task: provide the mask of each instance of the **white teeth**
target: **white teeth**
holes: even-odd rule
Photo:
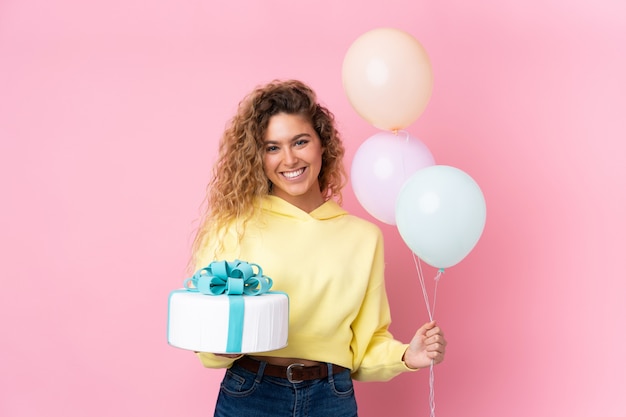
[[[282,174],[286,177],[290,179],[294,178],[300,175],[304,172],[304,168],[302,168],[300,169],[295,171],[283,172]]]

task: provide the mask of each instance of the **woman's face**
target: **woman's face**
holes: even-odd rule
[[[319,137],[308,120],[299,115],[280,113],[270,118],[264,139],[264,172],[273,185],[272,194],[281,198],[305,211],[310,212],[321,205],[324,201],[320,190],[318,178],[321,169],[323,148]]]

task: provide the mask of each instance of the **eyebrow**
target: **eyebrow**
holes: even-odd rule
[[[302,138],[303,137],[313,137],[308,133],[301,133],[288,140],[288,142],[293,142],[298,140]],[[267,144],[275,144],[280,143],[280,141],[274,140],[265,140],[264,143]]]

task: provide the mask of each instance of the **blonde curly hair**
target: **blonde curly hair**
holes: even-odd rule
[[[218,159],[213,167],[212,177],[207,187],[205,207],[192,248],[194,262],[209,233],[213,236],[223,236],[225,227],[235,220],[241,221],[245,229],[245,223],[255,214],[258,197],[268,195],[271,191],[272,185],[264,172],[263,166],[264,146],[263,142],[270,118],[280,113],[301,115],[310,121],[321,141],[323,150],[321,171],[318,178],[321,192],[326,202],[333,197],[340,205],[342,201],[341,191],[347,179],[343,163],[344,149],[340,136],[335,125],[334,115],[326,108],[318,103],[315,92],[307,85],[298,80],[274,81],[256,88],[239,103],[238,110],[221,137]],[[243,229],[239,229],[239,239],[243,233]]]

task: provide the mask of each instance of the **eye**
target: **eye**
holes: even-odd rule
[[[309,141],[310,140],[304,139],[300,139],[295,142],[295,146],[301,147],[302,146],[306,145]]]
[[[267,153],[271,153],[276,152],[279,148],[277,146],[273,145],[268,145],[265,150]]]

